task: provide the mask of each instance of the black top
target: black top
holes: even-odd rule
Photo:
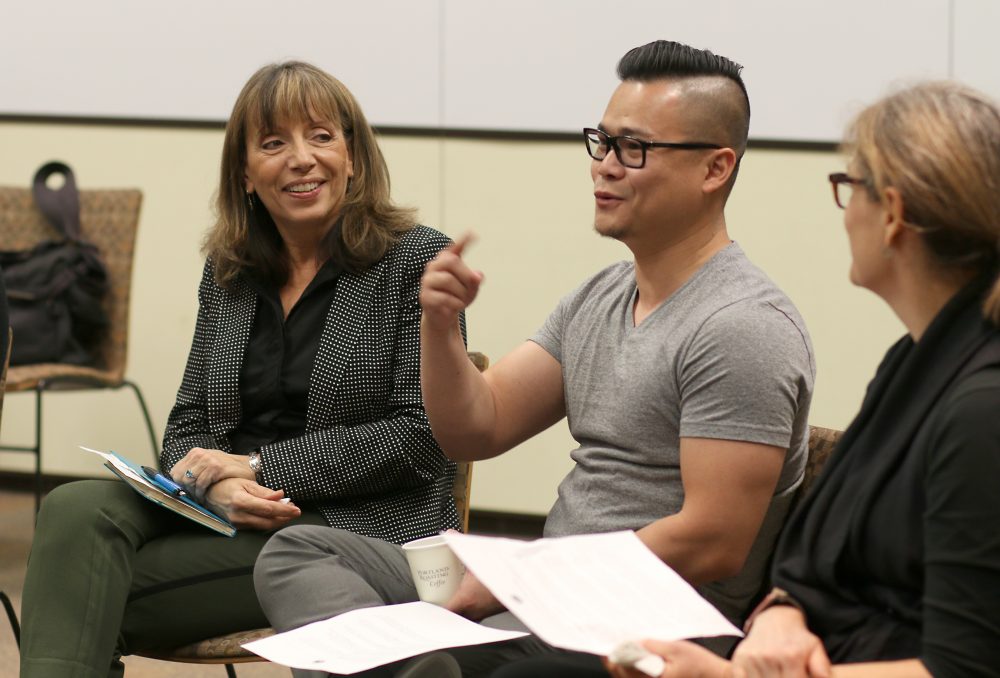
[[[919,658],[934,676],[995,676],[1000,663],[1000,503],[996,485],[1000,472],[1000,332],[981,317],[982,280],[962,290],[943,308],[917,344],[906,336],[890,349],[869,387],[859,415],[848,428],[814,488],[787,523],[775,557],[774,581],[804,605],[808,626],[819,635],[834,663]]]
[[[247,282],[258,292],[258,304],[244,360],[240,370],[239,389],[242,408],[241,422],[231,436],[233,453],[246,455],[268,443],[300,436],[305,432],[309,383],[320,339],[335,292],[341,269],[331,261],[323,265],[285,318],[278,288],[272,283],[247,276]]]

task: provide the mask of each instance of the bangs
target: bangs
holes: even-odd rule
[[[255,128],[265,134],[275,130],[284,121],[313,121],[324,120],[334,123],[348,134],[342,122],[334,85],[320,73],[312,73],[299,68],[279,68],[271,71],[260,82],[256,92],[249,97],[253,103],[247,113],[247,120],[250,129]]]

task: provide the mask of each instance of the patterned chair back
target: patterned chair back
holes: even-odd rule
[[[80,190],[81,229],[83,238],[97,247],[107,270],[109,279],[109,293],[105,301],[105,307],[109,320],[108,332],[98,351],[97,369],[108,372],[108,381],[121,382],[124,378],[127,355],[129,304],[134,248],[142,198],[141,191],[134,189]],[[36,206],[30,188],[12,187],[0,187],[0,242],[5,250],[27,250],[43,241],[63,238],[48,222]]]
[[[843,434],[842,431],[814,426],[809,426],[808,456],[803,481],[797,492],[796,504],[808,492],[821,472]]]

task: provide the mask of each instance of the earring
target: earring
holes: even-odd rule
[[[245,192],[246,197],[249,211],[251,214],[254,212],[254,208],[253,193],[251,192]]]

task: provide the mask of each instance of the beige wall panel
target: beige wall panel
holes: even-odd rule
[[[444,141],[429,137],[408,137],[390,136],[380,138],[380,144],[390,170],[392,193],[394,200],[400,205],[417,209],[417,219],[424,224],[443,231],[443,196],[441,188],[442,160]]]

